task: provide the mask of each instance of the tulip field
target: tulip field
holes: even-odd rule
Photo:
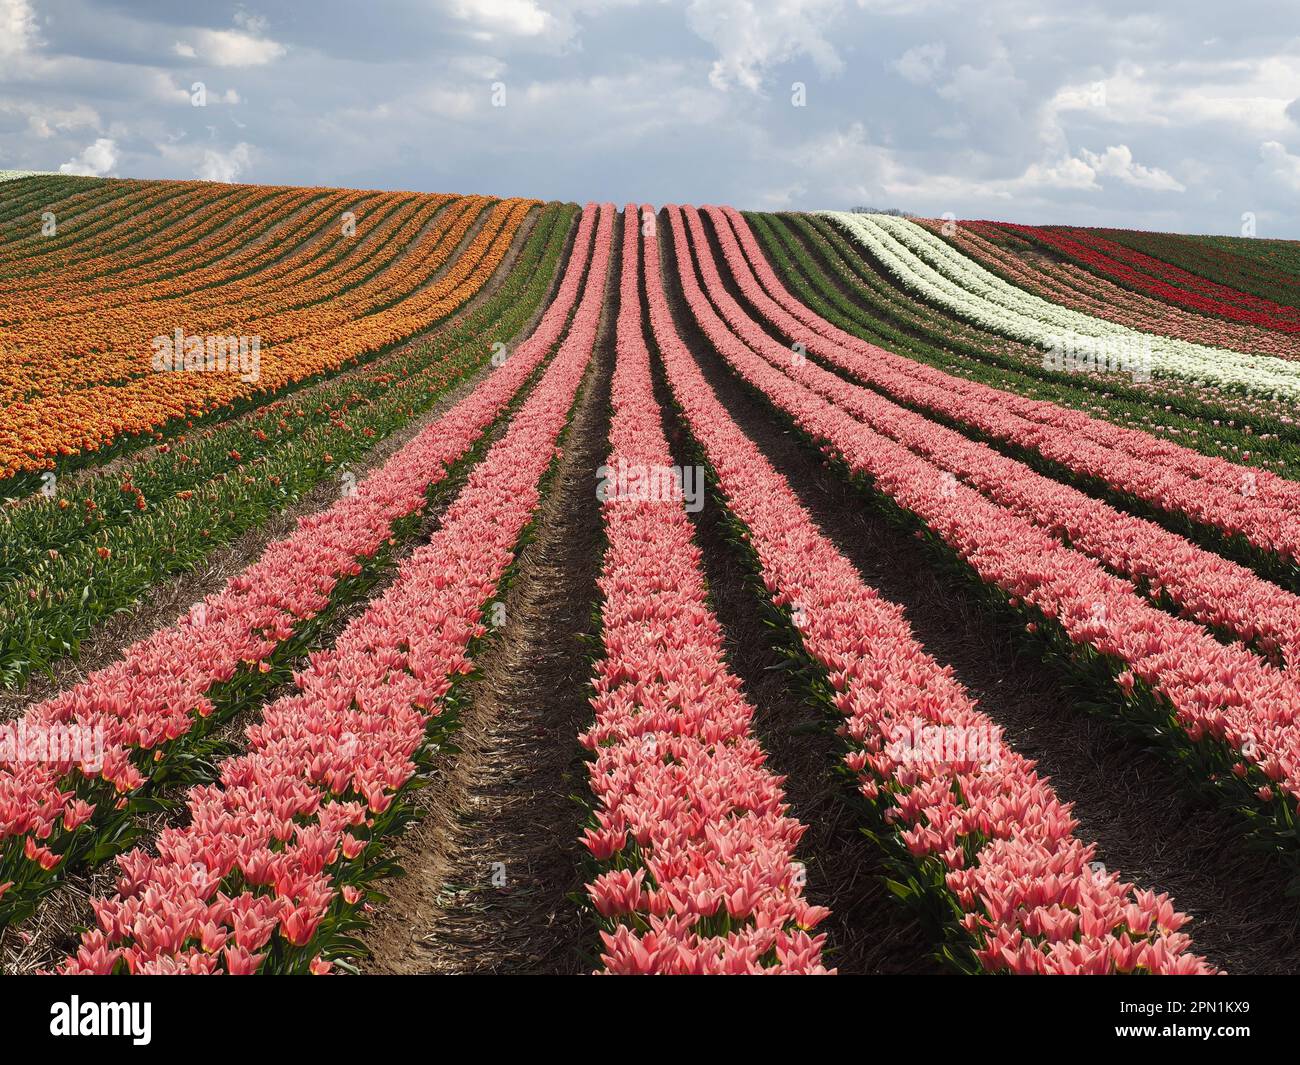
[[[1292,242],[850,212],[745,212],[725,206],[574,204],[485,196],[113,179],[0,170],[0,973],[99,974],[1275,974],[1300,970],[1300,257]]]

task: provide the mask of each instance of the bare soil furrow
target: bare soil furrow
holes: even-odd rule
[[[1243,839],[1241,824],[1197,790],[1195,782],[1104,717],[1086,711],[1091,698],[1063,675],[1024,650],[1007,627],[991,617],[966,583],[940,569],[911,534],[888,521],[866,498],[789,429],[770,406],[745,389],[703,339],[693,343],[709,381],[739,424],[786,476],[819,525],[881,594],[902,606],[917,637],[938,660],[948,664],[1017,750],[1036,760],[1063,800],[1073,803],[1081,837],[1099,843],[1098,859],[1140,886],[1171,893],[1179,907],[1196,919],[1189,928],[1199,952],[1231,972],[1280,973],[1300,971],[1300,909],[1286,895],[1287,873]]]

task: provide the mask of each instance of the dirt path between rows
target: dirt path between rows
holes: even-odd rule
[[[83,642],[78,658],[57,662],[50,675],[34,673],[23,687],[11,691],[0,689],[0,721],[7,720],[26,708],[84,680],[92,673],[120,658],[131,644],[172,623],[194,603],[221,589],[227,581],[259,559],[268,544],[293,532],[300,518],[328,507],[338,498],[342,482],[328,478],[287,508],[230,543],[215,550],[194,568],[153,586],[136,605],[107,619]],[[472,391],[491,369],[486,365],[463,380],[433,406],[350,463],[348,469],[359,482]],[[535,314],[510,344],[514,344],[531,333],[552,299],[562,272],[561,268]],[[490,284],[493,293],[499,288],[522,248],[526,235],[518,237]],[[350,374],[372,372],[383,368],[378,362],[354,367],[339,375],[311,386],[306,392],[337,382]],[[407,342],[400,351],[427,341],[439,331],[435,330]],[[577,224],[569,233],[570,248]],[[524,223],[531,230],[533,218]]]
[[[72,877],[42,901],[35,915],[20,926],[0,931],[0,971],[7,975],[28,974],[51,968],[76,947],[75,927],[94,923],[90,899],[111,893],[117,865],[110,861]],[[197,599],[218,588],[257,558],[269,541],[291,533],[299,516],[333,504],[339,485],[332,480],[317,487],[294,506],[226,548],[212,554],[202,567],[153,589],[147,605],[159,626],[169,624]],[[485,365],[444,396],[433,408],[375,446],[349,468],[362,479],[473,390],[492,368]],[[398,564],[432,535],[454,493],[431,506],[420,527],[393,556],[394,564],[365,597],[341,612],[315,643],[323,647],[332,646],[339,633],[395,580]],[[240,711],[224,723],[216,736],[236,749],[242,748],[242,731],[270,702],[293,689],[287,684]],[[105,665],[137,637],[128,629],[114,655],[108,643],[127,622],[121,614],[92,639],[106,643],[96,651],[105,655]],[[144,823],[141,845],[148,847],[158,832],[169,825],[186,823],[188,816],[183,806],[170,817],[152,816]],[[563,270],[560,270],[547,296],[511,344],[531,334],[553,297]],[[94,669],[84,658],[81,663],[66,663],[62,668],[75,671],[79,677],[65,681],[69,686]],[[505,432],[505,423],[499,423],[485,437],[489,444]],[[195,581],[211,587],[195,593]],[[166,796],[183,802],[183,793]],[[570,229],[570,242],[577,227]]]
[[[1300,908],[1285,896],[1287,877],[1283,868],[1244,841],[1239,822],[1197,791],[1187,775],[1121,732],[1106,716],[1093,716],[1082,709],[1089,696],[1017,644],[1011,631],[991,618],[966,585],[939,572],[916,538],[887,522],[847,480],[823,467],[820,455],[788,432],[770,407],[747,392],[706,342],[692,344],[707,378],[738,423],[788,479],[816,521],[880,594],[902,606],[916,636],[941,663],[947,663],[989,716],[1005,728],[1009,744],[1036,761],[1064,801],[1073,802],[1081,838],[1099,843],[1098,859],[1140,887],[1171,893],[1179,908],[1196,918],[1188,928],[1198,951],[1230,972],[1280,974],[1300,971]]]
[[[580,832],[586,814],[574,795],[585,791],[585,763],[576,737],[591,721],[588,687],[596,627],[597,579],[603,544],[594,472],[606,457],[617,286],[612,276],[592,363],[563,444],[563,458],[540,509],[533,538],[519,555],[517,574],[505,599],[506,621],[483,659],[456,743],[460,751],[422,796],[422,819],[403,841],[397,859],[408,874],[387,886],[392,894],[365,938],[372,955],[363,971],[381,973],[576,973],[593,968],[595,939],[574,896],[582,893]],[[618,269],[618,256],[611,256],[610,273]]]

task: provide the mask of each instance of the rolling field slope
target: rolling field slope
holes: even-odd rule
[[[418,972],[1199,974],[1292,972],[1300,962],[1300,455],[1297,263],[1285,244],[840,212],[746,214],[729,207],[577,205],[479,196],[119,180],[0,172],[0,971],[145,974]]]

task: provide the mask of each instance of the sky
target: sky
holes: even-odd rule
[[[727,203],[746,209],[895,208],[922,215],[1218,233],[1300,238],[1300,5],[1272,0],[1037,2],[995,0],[323,0],[192,3],[98,0],[0,0],[0,168],[119,176],[520,195],[575,201]]]

